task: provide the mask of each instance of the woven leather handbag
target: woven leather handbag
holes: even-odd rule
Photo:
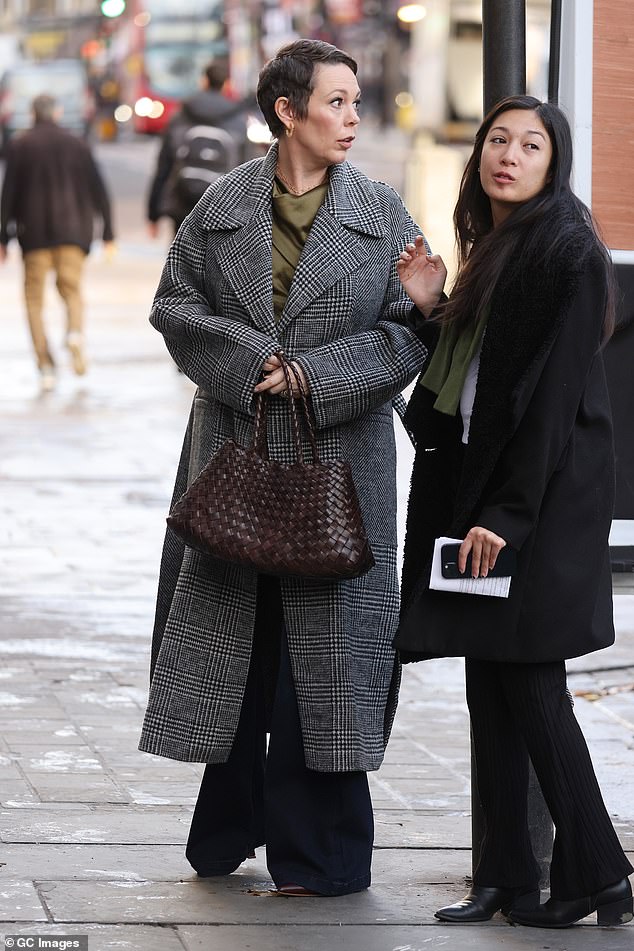
[[[265,574],[329,580],[352,578],[367,572],[375,563],[366,533],[349,462],[320,462],[310,407],[299,376],[294,374],[301,394],[297,400],[292,397],[291,374],[294,370],[279,351],[277,355],[286,376],[289,413],[297,460],[290,465],[269,459],[267,436],[267,394],[257,394],[253,444],[245,448],[228,439],[211,459],[174,507],[167,519],[169,527],[191,547],[214,558],[248,567]],[[301,407],[312,458],[307,462],[303,457],[298,403]]]

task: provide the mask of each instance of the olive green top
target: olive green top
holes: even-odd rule
[[[427,370],[420,379],[420,384],[438,395],[433,408],[444,414],[453,415],[457,412],[469,365],[479,349],[487,322],[488,309],[478,321],[468,324],[461,330],[457,330],[454,324],[442,324],[439,340]]]
[[[272,262],[274,311],[275,319],[279,320],[285,304],[299,259],[316,215],[324,200],[328,189],[328,181],[299,196],[292,195],[276,177],[273,184],[273,209]]]

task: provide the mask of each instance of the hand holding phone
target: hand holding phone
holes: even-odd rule
[[[441,549],[441,570],[443,578],[452,579],[471,577],[471,553],[467,556],[467,560],[465,572],[461,574],[458,569],[458,556],[461,545],[457,543],[443,545]],[[489,569],[487,577],[511,577],[517,572],[517,552],[507,545],[498,552],[496,563],[493,569]]]

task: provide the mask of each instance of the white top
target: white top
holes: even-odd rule
[[[477,351],[470,363],[467,372],[460,399],[460,410],[463,423],[463,428],[462,443],[467,445],[469,438],[469,432],[471,419],[475,397],[482,345],[482,341]]]

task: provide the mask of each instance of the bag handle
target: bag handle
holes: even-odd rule
[[[274,353],[279,361],[284,374],[287,390],[292,432],[297,461],[301,463],[305,462],[301,441],[299,414],[297,410],[296,401],[292,394],[292,378],[294,378],[300,394],[301,403],[311,449],[312,463],[319,463],[317,444],[306,392],[299,374],[295,368],[287,362],[284,354],[281,350]],[[256,398],[256,406],[253,441],[253,447],[264,460],[269,460],[267,433],[268,397],[267,393],[259,393]]]
[[[268,399],[266,393],[258,393],[256,397],[256,404],[254,430],[252,446],[259,456],[268,462],[269,457],[267,435],[267,405]]]
[[[308,436],[311,447],[312,458],[314,463],[319,463],[319,458],[313,420],[307,395],[301,376],[296,367],[288,363],[288,367],[295,379],[300,396]],[[294,402],[291,395],[291,401]]]

